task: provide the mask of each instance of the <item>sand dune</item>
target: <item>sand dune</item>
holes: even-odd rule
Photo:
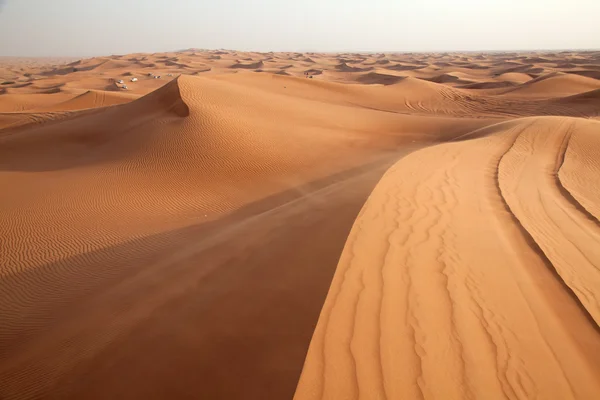
[[[599,260],[593,258],[600,232],[596,221],[588,219],[556,185],[555,175],[567,146],[566,138],[599,129],[598,123],[564,119],[533,119],[497,125],[487,131],[485,137],[433,147],[410,155],[392,167],[372,193],[350,233],[316,329],[295,398],[300,399],[345,398],[593,398],[600,392],[600,340],[598,329]],[[549,191],[542,191],[538,185],[549,185]],[[543,193],[540,198],[525,191]],[[552,125],[563,127],[552,133]]]
[[[36,111],[51,111],[55,110],[64,111],[79,110],[92,108],[105,107],[129,102],[139,97],[138,95],[122,92],[109,92],[90,90],[82,94],[59,104],[36,109]]]
[[[511,89],[507,92],[513,95],[527,96],[550,97],[569,96],[600,88],[600,80],[595,79],[582,76],[566,74],[553,73],[548,75],[540,77],[524,83],[518,87]]]
[[[426,80],[437,83],[457,83],[464,84],[473,83],[468,80],[461,79],[459,76],[451,74],[442,74],[440,75],[435,76],[428,78],[423,78]]]
[[[206,398],[211,399],[503,398],[588,399],[600,397],[600,245],[600,194],[594,178],[600,175],[600,81],[576,71],[594,71],[599,61],[595,53],[401,54],[265,53],[191,49],[179,52],[58,60],[0,59],[0,223],[0,399]]]
[[[367,67],[363,68],[351,66],[350,66],[345,62],[343,62],[338,65],[335,66],[335,69],[341,72],[359,72],[368,71],[372,69],[372,67]]]
[[[262,68],[264,65],[265,64],[261,61],[253,63],[243,63],[239,62],[232,65],[231,68],[236,68],[251,69],[255,69]]]
[[[506,81],[516,83],[524,83],[531,80],[530,76],[526,74],[513,72],[514,73],[504,73],[497,76],[497,79],[504,81]]]
[[[567,71],[570,73],[574,74],[588,77],[596,79],[600,79],[600,70],[578,70],[574,71]]]
[[[47,106],[63,102],[73,96],[64,93],[50,94],[44,94],[40,93],[36,94],[11,94],[0,95],[0,113],[15,112],[23,111]]]
[[[361,83],[371,84],[375,84],[390,85],[398,82],[407,78],[399,76],[390,75],[374,72],[370,72],[365,74],[358,77],[357,81]]]
[[[90,354],[123,363],[121,350],[114,352],[113,347],[136,349],[122,368],[142,353],[159,355],[152,339],[163,322],[161,316],[139,318],[160,307],[173,307],[195,293],[180,290],[182,279],[196,282],[211,270],[210,279],[226,279],[233,270],[246,266],[247,257],[267,257],[266,267],[287,264],[288,252],[272,254],[267,249],[257,252],[262,240],[247,251],[247,229],[282,224],[302,227],[309,212],[334,194],[355,207],[341,220],[331,220],[338,239],[330,245],[305,249],[306,257],[314,252],[313,268],[305,271],[307,285],[321,267],[319,286],[323,297],[343,241],[362,198],[344,200],[341,181],[366,179],[364,186],[372,185],[397,146],[442,131],[461,133],[484,122],[443,120],[426,123],[409,135],[399,135],[399,126],[411,123],[418,128],[419,119],[335,103],[327,98],[328,90],[315,90],[318,84],[301,78],[236,76],[212,78],[181,77],[156,91],[131,103],[77,113],[61,121],[22,127],[2,137],[0,163],[3,184],[16,187],[2,202],[2,234],[11,243],[3,252],[1,308],[11,323],[0,328],[3,381],[12,382],[2,390],[4,395],[54,393],[63,380],[81,372],[99,378],[93,391],[101,397],[117,387],[102,383],[107,373],[99,364],[84,366]],[[291,397],[322,299],[316,291],[314,301],[301,304],[308,319],[301,329],[295,327],[296,319],[289,319],[290,339],[280,340],[275,329],[272,341],[257,337],[254,345],[270,354],[297,358],[291,370],[265,360],[260,368],[246,352],[234,358],[239,366],[263,370],[264,378],[284,374],[271,393]],[[286,268],[269,276],[268,282],[280,282],[266,292],[261,283],[233,304],[248,302],[259,290],[290,299],[300,295],[306,286],[291,285],[297,275]],[[189,375],[178,371],[180,383],[195,378],[197,369],[205,371],[207,393],[233,393],[212,357],[197,360]],[[207,330],[212,312],[194,323],[203,329],[205,352],[217,345],[212,341],[244,321],[248,307],[230,311],[231,299],[222,305],[232,319]],[[283,218],[279,211],[259,216],[301,195],[308,198],[285,208],[298,222]],[[233,259],[220,257],[218,248],[238,240],[241,252]],[[284,317],[279,312],[265,312],[266,304],[259,302],[254,312],[278,325]],[[202,303],[218,312],[214,302],[229,293],[233,281]],[[142,295],[156,299],[124,310],[120,305]],[[64,395],[73,396],[91,389],[87,384],[66,386]],[[262,384],[243,389],[246,396],[260,398],[265,391]],[[182,357],[198,344],[190,338],[172,356]],[[122,337],[132,330],[147,329],[147,335],[133,337],[135,347]],[[145,395],[144,386],[134,384],[123,392],[135,397]],[[162,274],[163,296],[155,296],[152,282]],[[243,330],[222,344],[222,350],[246,337]],[[83,312],[99,302],[109,302],[96,313]],[[83,317],[92,331],[84,336],[79,328]],[[48,364],[37,359],[39,348],[50,355]],[[159,385],[168,384],[174,377],[167,372]],[[66,280],[73,283],[69,292],[59,289]],[[333,124],[329,118],[332,114],[344,117]],[[136,369],[150,374],[149,363]],[[234,211],[247,206],[248,210],[227,218]],[[261,89],[247,90],[260,79]],[[189,269],[199,262],[205,266],[201,270]],[[178,336],[191,327],[184,323]],[[276,289],[286,281],[287,290]],[[324,192],[312,193],[325,184]],[[44,193],[62,193],[58,198]],[[22,213],[23,208],[40,212]]]

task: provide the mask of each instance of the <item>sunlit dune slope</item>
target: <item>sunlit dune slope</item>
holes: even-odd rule
[[[295,399],[384,398],[429,398],[452,399],[475,398],[510,398],[579,399],[596,398],[600,392],[600,337],[598,333],[600,284],[600,226],[597,219],[581,204],[597,204],[598,189],[588,184],[585,190],[575,177],[597,170],[593,155],[600,145],[599,123],[565,118],[531,118],[495,125],[465,137],[464,141],[440,145],[415,152],[394,165],[378,184],[353,225],[315,331]]]

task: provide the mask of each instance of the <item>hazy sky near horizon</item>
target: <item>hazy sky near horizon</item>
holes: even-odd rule
[[[309,0],[297,1],[275,0],[173,0],[169,1],[147,0],[0,0],[0,56],[71,56],[78,57],[145,52],[156,52],[192,48],[218,48],[265,51],[423,51],[600,48],[600,0],[347,0]]]

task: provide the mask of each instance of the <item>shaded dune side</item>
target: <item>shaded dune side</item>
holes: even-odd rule
[[[456,87],[463,89],[494,89],[510,87],[514,86],[515,84],[511,82],[505,81],[501,81],[497,82],[480,82],[465,84]]]
[[[435,76],[428,78],[423,78],[421,79],[436,83],[448,83],[467,84],[474,83],[470,81],[465,79],[462,79],[458,76],[450,74],[442,74],[440,75]]]
[[[75,113],[69,118],[54,124],[43,123],[30,129],[12,132],[7,131],[1,142],[0,152],[1,156],[0,167],[5,170],[52,170],[66,168],[84,163],[97,163],[123,157],[128,153],[141,149],[146,141],[152,138],[152,132],[144,132],[139,129],[142,125],[152,124],[155,119],[171,115],[183,117],[189,114],[189,109],[181,97],[178,81],[172,81],[156,91],[134,102],[115,107],[98,110],[94,110],[90,113]],[[114,127],[106,130],[106,121],[111,121]],[[49,146],[56,149],[52,152],[46,151]],[[81,153],[85,148],[87,152]],[[132,133],[132,128],[137,128]]]
[[[248,64],[239,62],[232,65],[231,68],[251,69],[255,69],[264,67],[264,63],[261,61],[257,61],[259,62],[252,63],[248,63]]]
[[[566,146],[565,136],[596,129],[597,123],[571,119],[535,118],[500,124],[486,130],[486,136],[416,151],[393,166],[380,181],[363,208],[350,233],[312,339],[294,399],[384,398],[389,399],[418,398],[454,399],[475,398],[498,399],[534,398],[557,399],[597,398],[600,394],[600,341],[596,300],[599,294],[597,248],[599,227],[583,215],[556,187],[555,175]]]
[[[365,68],[357,67],[353,67],[349,66],[346,62],[343,62],[335,66],[335,70],[342,72],[360,72],[369,71],[373,69],[373,67],[363,67]]]
[[[319,103],[286,94],[303,88],[305,80],[282,77],[290,86],[286,91],[264,92],[268,87],[277,88],[272,78],[263,79],[262,91],[249,93],[244,86],[220,80],[182,77],[131,103],[70,114],[43,114],[40,123],[5,130],[0,140],[0,169],[9,183],[12,174],[20,174],[21,183],[5,199],[6,220],[2,228],[13,248],[3,261],[20,268],[51,262],[65,252],[77,252],[80,246],[99,246],[113,242],[135,225],[119,227],[119,235],[108,234],[112,229],[111,215],[123,222],[139,218],[146,213],[167,218],[188,213],[219,213],[291,185],[318,178],[368,160],[370,155],[421,135],[401,136],[406,127],[433,137],[461,132],[460,126],[484,125],[486,121],[461,121],[457,129],[455,121],[440,119],[428,124],[417,118],[344,105]],[[77,230],[58,222],[53,231],[41,236],[43,222],[32,213],[16,213],[24,207],[46,211],[48,218],[81,220],[82,228],[92,215],[100,216],[94,232],[89,232],[98,242],[81,243]],[[82,204],[76,200],[82,191],[93,200],[93,204]],[[332,125],[329,119],[333,111],[346,117]],[[35,172],[46,173],[46,178],[39,183]],[[310,85],[310,97],[322,96]],[[61,190],[63,200],[48,195]],[[286,124],[292,124],[282,136],[281,129]],[[375,114],[379,118],[377,124],[371,123]],[[28,248],[26,255],[18,249]],[[356,97],[366,98],[360,91]]]
[[[406,78],[404,77],[398,76],[379,73],[374,72],[370,72],[359,76],[356,80],[361,83],[366,84],[376,84],[389,85],[397,83]]]
[[[346,91],[340,84],[334,93],[307,79],[246,74],[215,78],[180,77],[150,94],[129,103],[68,114],[66,119],[6,130],[0,140],[0,184],[12,189],[0,198],[0,235],[7,246],[0,247],[0,313],[5,317],[0,327],[0,382],[0,398],[105,398],[110,397],[147,398],[164,391],[179,397],[242,398],[291,398],[314,324],[344,240],[362,202],[388,163],[401,155],[398,145],[455,136],[488,124],[485,120],[426,119],[353,106],[359,100],[377,101],[377,93]],[[231,385],[232,378],[244,384]]]
[[[96,227],[98,236],[111,226],[109,214],[125,220],[147,212],[160,215],[176,214],[184,210],[221,212],[250,199],[266,195],[281,188],[349,166],[350,155],[357,152],[357,144],[362,143],[366,152],[392,145],[400,140],[393,135],[403,123],[400,115],[384,113],[376,126],[367,117],[379,112],[334,104],[317,104],[276,92],[249,92],[242,86],[217,80],[182,77],[133,102],[108,108],[76,113],[63,120],[6,130],[0,140],[0,168],[8,180],[10,173],[23,174],[22,183],[6,198],[8,211],[24,206],[23,201],[8,201],[23,196],[30,208],[49,209],[47,216],[75,218],[82,213],[100,213],[105,223]],[[2,229],[15,240],[12,256],[4,260],[10,264],[29,264],[17,257],[26,257],[34,264],[53,261],[61,252],[53,246],[66,245],[75,239],[74,246],[81,246],[77,233],[60,224],[44,240],[54,239],[46,245],[30,231],[42,232],[39,220],[28,213],[7,219]],[[64,198],[73,197],[70,212],[65,206],[49,212],[61,202],[44,194],[64,189]],[[95,202],[84,207],[76,201],[77,193],[86,189]],[[328,122],[332,111],[348,116],[343,122],[334,124]],[[335,147],[336,153],[328,157],[327,165],[315,162]],[[37,184],[34,172],[48,173],[46,179]],[[285,135],[281,135],[281,125],[293,123]],[[264,187],[251,183],[252,179],[264,180]],[[23,245],[30,250],[28,254],[18,254]],[[364,135],[375,128],[380,135]],[[134,207],[127,206],[127,199],[131,200]],[[62,172],[54,177],[50,172]],[[145,198],[143,207],[137,204]]]
[[[584,76],[595,79],[600,80],[600,71],[598,70],[580,70],[576,71],[570,71],[567,73],[571,73],[577,75]]]
[[[0,382],[0,398],[63,397],[105,398],[120,395],[135,398],[151,398],[159,387],[177,396],[198,396],[198,370],[202,394],[208,398],[264,398],[265,384],[253,384],[254,377],[269,385],[274,398],[291,397],[312,329],[341,246],[362,199],[380,172],[367,179],[326,187],[346,178],[338,175],[315,187],[296,186],[302,179],[289,173],[291,167],[308,169],[317,159],[304,160],[294,152],[298,141],[271,142],[281,130],[248,118],[243,125],[231,117],[232,98],[239,97],[238,112],[254,115],[257,98],[244,90],[221,83],[183,78],[137,101],[34,130],[19,131],[1,143],[3,161],[0,179],[13,172],[26,177],[11,195],[17,199],[41,198],[39,203],[12,205],[3,197],[0,232],[5,241],[1,249],[0,307],[4,322],[0,327]],[[220,221],[214,214],[233,209],[232,198],[245,198],[248,207]],[[291,129],[288,133],[306,137],[299,154],[326,142]],[[322,129],[339,151],[344,135]],[[246,376],[243,396],[231,382],[232,376]],[[277,198],[263,198],[276,188],[290,187],[294,189]],[[173,320],[179,321],[171,327],[163,346],[154,341]],[[17,155],[4,157],[13,151],[38,162],[34,166],[20,162]],[[325,191],[295,202],[305,192],[318,190],[325,185]],[[19,211],[40,209],[45,216],[41,219]],[[287,255],[304,248],[304,257],[289,261]],[[323,235],[315,247],[313,226],[319,226]],[[262,246],[268,241],[280,250],[272,253]],[[32,168],[44,174],[44,179],[33,180]],[[315,294],[311,300],[293,297],[308,292]],[[173,374],[172,364],[189,366]],[[157,367],[148,357],[167,361]],[[234,351],[251,343],[252,351]],[[107,130],[101,121],[108,118],[112,123]],[[153,376],[151,385],[139,378]],[[303,262],[310,262],[314,269],[303,268]],[[44,230],[42,226],[56,226],[52,231]],[[89,364],[90,354],[99,362]],[[361,176],[361,169],[348,174]],[[189,328],[202,334],[189,335]],[[238,190],[246,180],[247,190]],[[47,194],[60,193],[59,199]],[[274,103],[267,98],[262,105]]]
[[[0,388],[0,393],[10,398],[86,398],[103,399],[117,394],[131,398],[150,398],[158,391],[166,390],[177,398],[290,398],[297,382],[306,349],[343,243],[363,200],[385,168],[375,165],[373,169],[358,170],[305,189],[316,191],[302,200],[296,190],[252,204],[221,220],[133,240],[64,259],[42,270],[24,274],[14,279],[0,279],[0,303],[6,323],[0,329],[0,376],[7,384]],[[28,337],[46,323],[50,323],[34,341]],[[19,332],[19,339],[9,342],[14,331]],[[64,282],[70,282],[69,291],[64,290]],[[288,257],[298,252],[302,257]],[[239,385],[230,385],[233,378]]]

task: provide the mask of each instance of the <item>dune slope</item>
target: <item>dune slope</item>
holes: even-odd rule
[[[347,233],[366,195],[389,164],[413,147],[460,135],[486,124],[486,119],[444,118],[432,120],[360,107],[360,100],[377,104],[378,93],[334,93],[302,78],[247,75],[215,78],[182,76],[146,96],[124,104],[65,113],[61,118],[28,123],[3,130],[0,140],[0,185],[13,188],[0,199],[0,234],[7,245],[2,247],[0,275],[0,310],[6,323],[0,325],[0,365],[1,395],[10,398],[107,398],[117,393],[126,397],[150,397],[158,390],[176,397],[241,398],[292,397],[310,337]],[[244,385],[231,385],[231,381],[243,379]]]
[[[165,53],[119,55],[80,60],[0,59],[0,399],[205,399],[374,398],[600,398],[599,290],[600,194],[595,181],[600,172],[599,109],[598,52],[459,54],[269,53],[190,49]]]
[[[598,123],[573,119],[533,118],[491,126],[481,138],[440,145],[413,153],[393,166],[377,185],[351,230],[314,334],[295,398],[300,399],[376,398],[427,398],[452,399],[475,398],[544,398],[548,399],[595,398],[600,392],[600,342],[597,299],[600,294],[598,248],[599,225],[563,192],[556,177],[571,138],[600,129]]]

